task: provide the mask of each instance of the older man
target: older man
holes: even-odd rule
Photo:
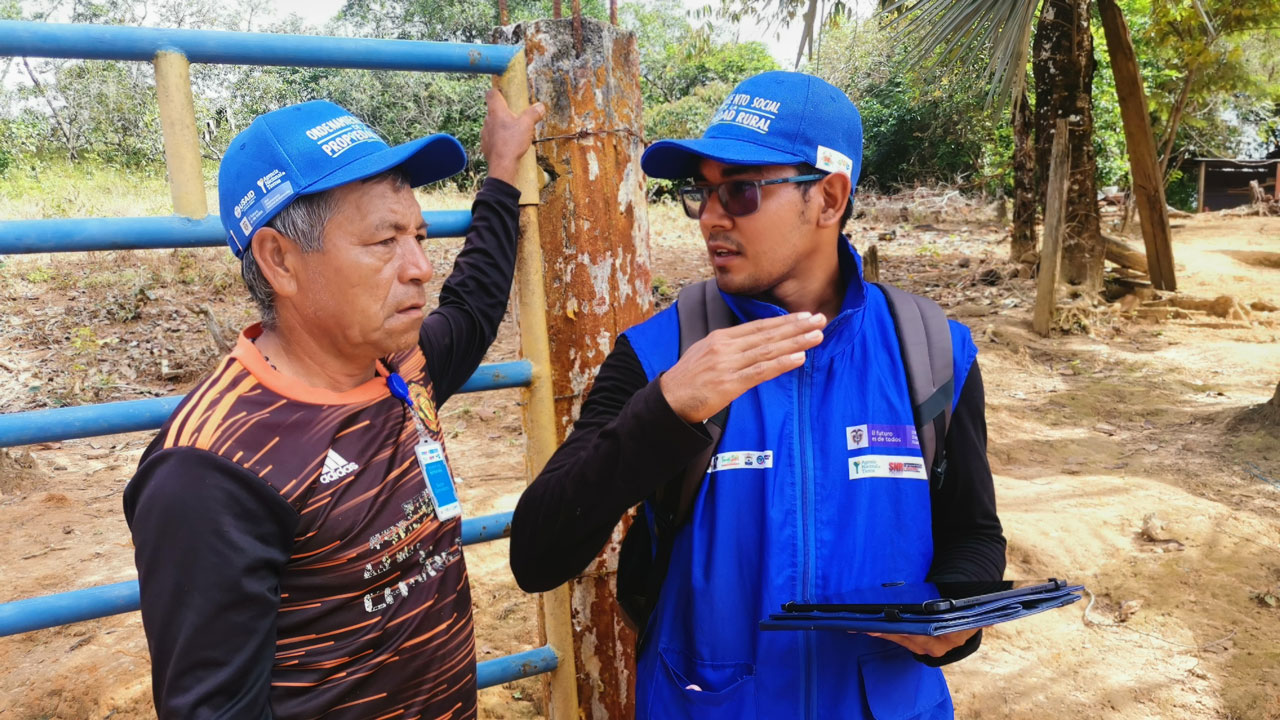
[[[233,351],[188,395],[148,448],[124,495],[125,514],[133,533],[157,713],[164,718],[474,718],[476,711],[475,656],[471,605],[458,510],[436,410],[471,376],[496,334],[512,281],[518,222],[516,163],[531,143],[541,104],[515,116],[497,91],[490,91],[482,144],[490,172],[474,203],[472,228],[434,311],[425,314],[425,286],[434,271],[420,244],[430,233],[411,188],[452,176],[468,162],[458,141],[442,133],[391,148],[368,126],[339,106],[319,100],[262,115],[232,142],[219,171],[221,218],[263,322],[245,329]]]

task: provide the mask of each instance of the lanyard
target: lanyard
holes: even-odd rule
[[[414,410],[414,402],[410,395],[408,384],[397,372],[391,372],[386,376],[385,380],[391,395],[405,404],[408,408],[416,430],[421,441],[428,442],[432,440],[419,416]]]

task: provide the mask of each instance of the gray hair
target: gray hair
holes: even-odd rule
[[[320,252],[323,248],[324,229],[336,210],[336,187],[316,194],[300,196],[292,201],[273,218],[267,222],[266,226],[295,241],[304,253]],[[278,320],[275,303],[275,291],[262,272],[250,246],[241,257],[241,271],[248,292],[259,309],[263,329],[274,329]],[[398,167],[359,181],[364,184],[391,181],[398,187],[410,186],[409,174],[402,168]]]

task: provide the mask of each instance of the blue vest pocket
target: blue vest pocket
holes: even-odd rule
[[[945,679],[941,670],[921,664],[905,649],[895,648],[886,651],[859,657],[859,665],[866,699],[873,718],[877,720],[940,720],[952,718],[954,714]]]
[[[659,651],[661,669],[654,680],[649,715],[653,718],[695,717],[704,720],[715,718],[750,720],[757,717],[757,706],[754,665],[746,662],[713,662],[700,660],[685,652],[668,646],[662,646]],[[690,685],[697,685],[701,691],[685,689]]]

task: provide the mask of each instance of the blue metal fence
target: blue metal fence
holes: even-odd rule
[[[179,53],[189,62],[503,74],[523,48],[508,46],[87,25],[0,21],[0,55],[89,59],[151,61],[166,53]],[[201,198],[193,218],[175,217],[70,219],[0,222],[0,254],[223,246],[225,234],[216,215],[205,216]],[[0,447],[159,428],[181,400],[181,396],[168,397],[0,415]],[[136,610],[140,604],[136,580],[0,604],[0,637]],[[481,688],[555,670],[559,665],[557,654],[550,645],[477,664],[478,681]],[[531,385],[534,370],[527,360],[482,366],[461,389],[461,393]],[[509,536],[511,512],[464,520],[463,544],[484,542]],[[472,221],[468,210],[423,212],[431,236],[463,236]],[[175,203],[179,195],[175,179]]]
[[[179,52],[190,62],[218,64],[290,66],[502,74],[521,48],[515,46],[217,31],[15,21],[0,21],[0,55],[82,59],[152,61],[158,52]]]
[[[184,396],[178,396],[115,402],[92,405],[0,414],[0,448],[160,428]],[[533,369],[527,360],[482,365],[460,389],[459,393],[465,393],[528,386]]]
[[[200,220],[177,217],[99,218],[0,221],[0,254],[16,254],[146,249],[163,249],[225,246],[227,235],[216,214]],[[471,223],[470,210],[445,210],[422,212],[431,237],[463,237]]]

